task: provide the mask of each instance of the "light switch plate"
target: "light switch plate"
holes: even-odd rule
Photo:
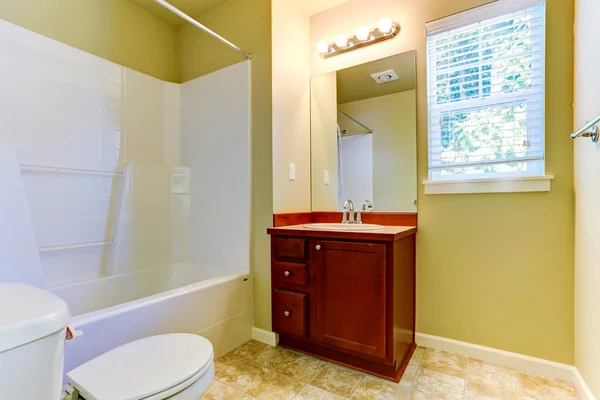
[[[290,180],[294,181],[296,178],[295,164],[293,163],[289,163],[289,180]]]
[[[330,181],[329,171],[328,170],[324,170],[324,183],[325,185],[329,185]]]

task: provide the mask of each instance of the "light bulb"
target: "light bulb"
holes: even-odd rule
[[[336,38],[336,45],[341,48],[345,48],[346,47],[348,43],[348,39],[347,36],[342,34],[343,35],[338,35]]]
[[[329,44],[327,41],[323,40],[322,40],[317,43],[317,48],[320,53],[328,53],[329,49]]]
[[[363,27],[359,27],[356,32],[356,36],[359,40],[364,41],[368,40],[370,36],[370,33],[369,28],[362,26]]]
[[[387,18],[382,18],[384,19],[381,19],[378,25],[378,28],[381,33],[386,34],[390,33],[390,32],[392,28],[392,23],[391,19]]]

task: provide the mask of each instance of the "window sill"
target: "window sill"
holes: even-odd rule
[[[425,193],[426,195],[445,194],[493,193],[539,192],[549,192],[551,189],[551,182],[554,178],[553,174],[544,176],[532,177],[498,178],[459,180],[435,181],[423,181]]]

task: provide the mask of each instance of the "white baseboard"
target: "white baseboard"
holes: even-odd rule
[[[416,333],[416,343],[421,346],[479,359],[491,363],[518,369],[542,376],[559,379],[574,383],[575,380],[573,372],[574,367],[569,365],[546,360],[506,351],[440,337],[421,333]]]
[[[276,333],[268,331],[256,327],[252,327],[252,339],[272,346],[276,346],[278,342],[278,336]]]
[[[591,390],[587,385],[577,369],[577,368],[573,367],[574,379],[574,383],[582,400],[596,400]]]
[[[554,378],[574,383],[582,400],[596,400],[594,396],[577,369],[573,366],[515,353],[445,338],[422,333],[416,333],[416,341],[418,346],[425,347],[448,352],[464,356],[479,359],[491,363],[505,366],[547,377]]]

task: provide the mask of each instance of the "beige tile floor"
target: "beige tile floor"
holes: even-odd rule
[[[505,400],[556,400],[579,399],[573,384],[557,380],[540,377],[516,370],[453,354],[420,347],[416,350],[400,383],[394,383],[292,351],[267,345],[254,341],[250,341],[217,360],[215,378],[202,400],[339,400],[346,399],[363,400],[367,399],[386,400],[406,399],[411,400]]]

